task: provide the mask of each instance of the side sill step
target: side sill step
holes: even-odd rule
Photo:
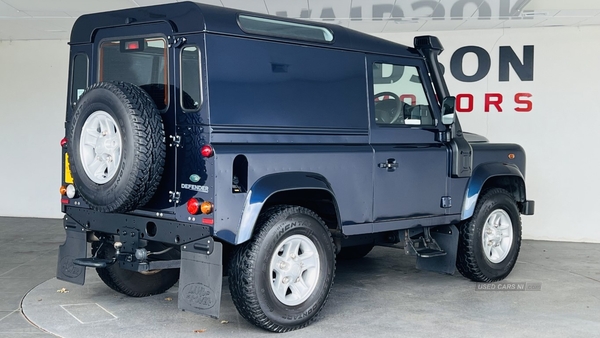
[[[422,258],[430,258],[442,256],[448,254],[442,249],[431,235],[431,228],[425,227],[422,235],[415,239],[410,238],[409,234],[407,229],[405,236],[405,252],[410,255],[415,255]]]
[[[420,248],[415,250],[417,255],[420,257],[425,258],[429,258],[443,256],[447,254],[445,251],[441,250],[437,250],[429,248]]]
[[[90,258],[81,258],[75,259],[73,260],[73,264],[80,266],[96,268],[105,268],[115,262],[115,260],[107,259],[103,259],[92,257]]]

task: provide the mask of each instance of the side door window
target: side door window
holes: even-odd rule
[[[373,65],[373,80],[375,116],[375,120],[378,125],[420,125],[431,126],[435,124],[435,120],[432,115],[432,111],[427,98],[418,70],[415,66],[407,66],[381,62],[375,62]]]

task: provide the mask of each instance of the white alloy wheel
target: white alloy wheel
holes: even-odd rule
[[[314,290],[319,279],[320,271],[320,265],[319,254],[315,245],[309,238],[303,235],[292,235],[282,241],[274,252],[271,259],[270,266],[270,271],[272,279],[271,287],[277,299],[286,306],[296,306],[307,300]]]
[[[93,182],[97,184],[104,184],[111,180],[117,172],[121,161],[122,151],[122,142],[120,130],[115,120],[111,115],[104,111],[99,110],[91,114],[86,120],[83,126],[80,138],[79,147],[79,151],[82,165],[87,177]]]
[[[508,255],[512,246],[513,240],[513,225],[510,217],[506,211],[502,209],[495,209],[490,214],[485,221],[482,232],[482,246],[486,259],[493,263],[501,263]]]

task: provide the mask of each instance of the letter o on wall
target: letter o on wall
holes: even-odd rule
[[[464,82],[475,82],[484,78],[489,72],[491,65],[491,60],[487,51],[480,47],[476,46],[466,46],[460,48],[453,53],[450,63],[451,74],[458,80]],[[466,75],[463,70],[463,62],[464,56],[468,53],[473,53],[477,56],[478,64],[477,71],[472,75]]]

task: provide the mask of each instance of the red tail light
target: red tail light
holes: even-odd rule
[[[207,158],[213,156],[214,152],[213,148],[209,145],[204,145],[201,149],[201,154],[202,156]]]
[[[190,214],[194,215],[198,214],[200,210],[201,202],[195,198],[191,198],[187,203],[187,210]]]
[[[60,143],[61,147],[64,147],[67,143],[68,141],[66,137],[62,138],[64,139],[61,139]]]

